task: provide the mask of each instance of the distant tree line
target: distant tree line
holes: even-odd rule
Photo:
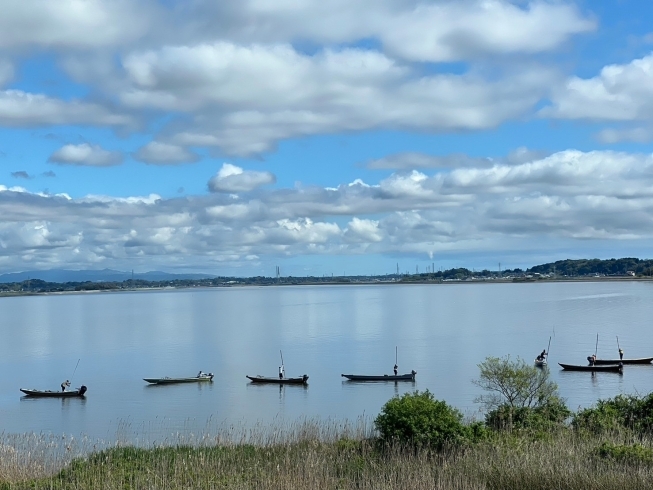
[[[91,281],[58,283],[35,279],[9,283],[0,283],[0,292],[55,292],[121,290],[159,288],[221,287],[251,285],[265,286],[270,285],[300,285],[305,284],[375,282],[432,282],[477,279],[495,279],[500,277],[527,278],[540,276],[557,277],[610,276],[624,276],[628,274],[639,276],[653,276],[653,260],[632,258],[603,260],[597,259],[563,260],[535,266],[525,271],[519,268],[500,271],[483,270],[479,271],[462,268],[454,268],[441,271],[418,274],[391,274],[380,276],[307,276],[297,277],[289,276],[276,278],[263,276],[244,277],[220,277],[201,279],[182,279],[151,281],[141,279],[120,281]]]
[[[532,267],[527,272],[532,273],[549,274],[553,274],[572,277],[577,276],[599,275],[612,276],[626,275],[630,271],[636,275],[645,276],[651,275],[653,268],[653,260],[648,259],[644,260],[636,258],[626,258],[616,259],[612,258],[607,260],[593,259],[567,260],[563,260]]]

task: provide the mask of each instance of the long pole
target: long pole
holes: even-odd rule
[[[549,356],[550,352],[550,347],[551,339],[551,335],[550,337],[546,353],[547,357]]]
[[[280,350],[281,359],[282,363],[282,367],[284,370],[285,372],[285,368],[283,358],[282,351]]]
[[[398,356],[397,349],[398,349],[396,345],[395,352],[395,365],[397,365]]]
[[[596,346],[595,349],[595,356],[597,355],[598,347],[598,338],[599,336],[597,332]]]
[[[80,360],[79,358],[78,361],[74,370],[73,374],[70,379],[71,384],[72,382],[72,381],[76,372],[76,370],[79,364]]]
[[[616,336],[618,346],[618,350],[621,352],[620,346],[619,343],[618,336]]]

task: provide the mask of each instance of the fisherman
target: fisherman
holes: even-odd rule
[[[546,358],[547,352],[546,354],[546,349],[544,349],[537,358],[537,360],[542,361]]]
[[[596,354],[593,354],[589,357],[588,358],[589,360],[591,365],[594,366],[596,361]]]
[[[202,370],[200,370],[197,376],[197,378],[203,377],[202,376],[203,374]]]
[[[62,392],[65,392],[67,387],[70,387],[70,383],[69,380],[67,380],[63,382],[62,381],[61,386]]]
[[[280,366],[279,369],[279,379],[283,379],[284,377],[284,370],[283,366]]]
[[[395,364],[393,369],[394,371],[394,375],[397,376],[398,372],[398,368],[397,364]]]
[[[623,360],[624,351],[620,348],[619,347],[619,352],[620,360]]]

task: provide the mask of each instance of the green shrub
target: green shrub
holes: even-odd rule
[[[599,457],[606,459],[610,459],[618,462],[630,464],[653,464],[653,449],[638,444],[624,445],[617,445],[605,442],[597,448],[596,452]]]
[[[443,401],[435,400],[432,394],[427,390],[423,392],[406,393],[401,397],[394,397],[384,405],[381,412],[375,420],[375,425],[383,442],[393,444],[411,445],[439,449],[448,444],[458,444],[470,440],[481,433],[482,429],[478,427],[473,428],[463,425],[463,415],[456,409],[448,405]]]
[[[653,432],[653,393],[643,397],[628,395],[619,395],[611,399],[600,400],[595,407],[582,410],[577,413],[572,420],[572,424],[575,429],[589,431],[593,433],[601,433],[621,429],[627,429],[642,434],[649,434]]]
[[[515,429],[539,431],[549,431],[563,427],[565,422],[572,414],[562,399],[553,395],[544,403],[535,407],[518,407],[514,408],[507,404],[504,404],[486,414],[485,422],[488,427],[495,430],[502,430]]]

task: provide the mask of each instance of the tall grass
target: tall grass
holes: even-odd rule
[[[615,432],[605,435],[587,436],[566,428],[549,434],[497,434],[487,441],[465,447],[447,448],[439,452],[418,451],[408,448],[380,446],[373,437],[371,425],[362,420],[351,424],[314,420],[303,420],[294,424],[251,428],[225,427],[221,432],[210,435],[185,435],[148,448],[131,446],[120,442],[105,445],[67,438],[59,439],[44,435],[0,436],[0,489],[40,488],[57,489],[186,489],[191,488],[256,489],[467,489],[590,490],[611,489],[628,490],[653,488],[653,465],[645,460],[624,461],[603,457],[598,449],[605,442],[616,445],[630,442],[630,434]],[[650,447],[652,441],[638,440],[639,444]]]

